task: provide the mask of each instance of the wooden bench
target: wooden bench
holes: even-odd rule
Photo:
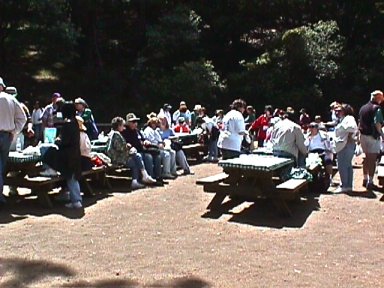
[[[286,199],[296,199],[301,191],[306,188],[307,188],[308,182],[306,179],[290,179],[276,186],[277,194],[278,197]]]
[[[199,179],[196,182],[196,184],[200,185],[204,185],[218,183],[228,178],[228,174],[227,174],[223,172],[215,175],[214,175]]]
[[[34,177],[25,176],[24,178],[16,177],[7,177],[4,181],[6,185],[20,187],[24,188],[31,189],[32,193],[37,195],[39,201],[42,206],[49,208],[53,207],[52,203],[49,197],[49,192],[56,188],[60,187],[61,185],[65,185],[65,178],[61,176],[49,177],[38,176]],[[90,170],[82,172],[81,178],[79,182],[85,188],[84,193],[92,195],[94,194],[93,190],[88,181],[96,181],[104,187],[111,188],[111,186],[106,176],[107,167],[102,166],[100,167],[94,167]]]
[[[195,144],[184,145],[182,146],[182,150],[183,150],[187,158],[193,158],[199,161],[201,161],[203,158],[207,153],[207,149],[208,149],[206,145],[199,143],[193,143]]]
[[[292,216],[291,210],[288,206],[286,200],[295,200],[300,199],[300,193],[302,190],[307,188],[308,182],[306,179],[290,179],[276,186],[276,193],[274,197],[273,202],[278,210],[280,211],[281,215],[288,216]]]
[[[384,166],[378,166],[377,169],[378,169],[377,174],[379,185],[384,186]]]

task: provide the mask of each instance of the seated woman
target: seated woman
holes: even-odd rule
[[[177,163],[181,166],[184,172],[183,175],[194,174],[191,171],[184,152],[181,145],[176,142],[173,142],[174,144],[172,145],[172,141],[171,143],[171,147],[173,146],[173,150],[177,151],[176,152],[176,159]],[[175,135],[174,130],[170,129],[167,121],[161,121],[160,128],[160,133],[162,138],[165,143],[166,140],[170,141],[170,137],[174,137]]]
[[[176,152],[171,149],[166,149],[162,138],[159,131],[157,129],[160,123],[157,117],[150,118],[147,123],[147,126],[144,131],[145,138],[153,145],[159,147],[160,151],[161,160],[163,165],[162,174],[162,178],[167,179],[174,179],[177,177],[176,168],[177,170],[176,163]]]
[[[156,184],[162,186],[164,183],[161,177],[161,161],[160,152],[158,153],[153,153],[147,150],[146,148],[150,143],[144,136],[138,128],[138,122],[140,119],[133,113],[128,113],[126,116],[126,129],[121,133],[125,140],[141,154],[146,170],[152,178],[157,180]]]
[[[81,170],[84,171],[92,170],[93,164],[91,160],[91,142],[86,132],[87,128],[85,127],[83,118],[79,116],[75,116],[79,127],[80,133],[80,142],[81,162]]]
[[[308,150],[308,153],[318,153],[322,159],[326,174],[331,178],[332,174],[333,160],[333,155],[330,140],[327,133],[319,129],[319,125],[315,122],[311,122],[308,126],[310,132],[308,133],[304,143]]]
[[[107,155],[111,158],[112,164],[121,165],[125,165],[132,170],[132,178],[131,189],[137,189],[142,188],[145,186],[138,182],[141,171],[142,178],[142,182],[147,184],[151,184],[156,182],[147,172],[144,168],[144,164],[141,156],[134,147],[127,143],[121,133],[125,128],[125,122],[123,118],[119,117],[114,117],[111,122],[112,129],[108,136],[110,139],[107,150]]]

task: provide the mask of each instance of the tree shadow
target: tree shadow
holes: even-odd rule
[[[288,205],[292,212],[293,216],[282,216],[276,208],[272,201],[265,199],[259,199],[251,204],[250,206],[245,208],[239,212],[229,211],[237,206],[241,201],[235,199],[225,202],[219,209],[207,212],[202,217],[206,218],[217,219],[223,215],[223,214],[232,215],[228,222],[233,222],[263,227],[282,228],[286,227],[297,228],[301,228],[313,211],[319,210],[320,206],[318,198],[313,195],[308,195],[299,201],[292,201],[288,203]]]
[[[199,278],[193,276],[191,277],[184,277],[173,279],[169,281],[158,281],[152,284],[144,286],[144,287],[157,288],[207,288],[212,286],[211,284]]]
[[[90,281],[82,280],[80,281],[67,283],[59,287],[72,287],[70,288],[76,287],[80,288],[84,287],[89,288],[129,288],[140,287],[138,282],[134,281],[135,280],[117,279],[101,279],[103,280]]]
[[[3,205],[0,209],[0,224],[5,224],[25,219],[32,215],[38,217],[50,215],[60,215],[67,218],[72,219],[81,219],[85,214],[84,208],[89,207],[95,204],[99,201],[103,199],[107,198],[111,196],[110,194],[98,194],[91,197],[83,197],[83,209],[70,209],[65,207],[63,202],[59,202],[54,200],[54,196],[58,194],[49,194],[52,201],[53,207],[49,208],[42,207],[37,200],[36,196],[18,197],[8,201],[7,204]]]
[[[5,279],[0,282],[2,288],[15,287],[22,288],[26,287],[30,287],[33,283],[40,281],[45,278],[50,277],[71,277],[75,275],[75,271],[65,265],[61,264],[57,264],[49,261],[43,260],[27,260],[19,258],[0,258],[0,280]],[[10,273],[9,277],[4,277],[7,273]]]

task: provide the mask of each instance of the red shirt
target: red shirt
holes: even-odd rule
[[[257,137],[258,140],[265,140],[266,138],[266,130],[268,129],[270,120],[271,119],[264,114],[260,116],[251,124],[251,130],[258,130]]]
[[[190,129],[187,124],[183,124],[181,125],[179,124],[175,126],[173,130],[174,130],[175,133],[190,133]]]

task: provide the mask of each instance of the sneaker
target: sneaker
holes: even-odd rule
[[[83,207],[81,202],[79,201],[71,203],[65,204],[66,209],[67,208],[74,209],[79,209]]]
[[[157,183],[155,182],[157,181],[150,176],[148,175],[142,178],[142,182],[146,184],[152,184]]]
[[[348,188],[344,187],[346,188],[339,186],[341,187],[339,187],[332,192],[335,194],[339,194],[348,192],[352,191],[352,188]]]
[[[49,168],[41,172],[40,173],[41,176],[50,177],[54,177],[59,175],[57,171],[51,168]]]
[[[131,188],[132,190],[141,189],[145,187],[146,186],[136,181],[132,181],[131,186]]]
[[[365,187],[367,187],[365,188],[369,191],[381,189],[373,183],[372,182],[368,182]]]
[[[177,178],[173,175],[171,174],[165,174],[161,176],[163,177],[161,178],[166,179],[171,179],[172,180]]]

